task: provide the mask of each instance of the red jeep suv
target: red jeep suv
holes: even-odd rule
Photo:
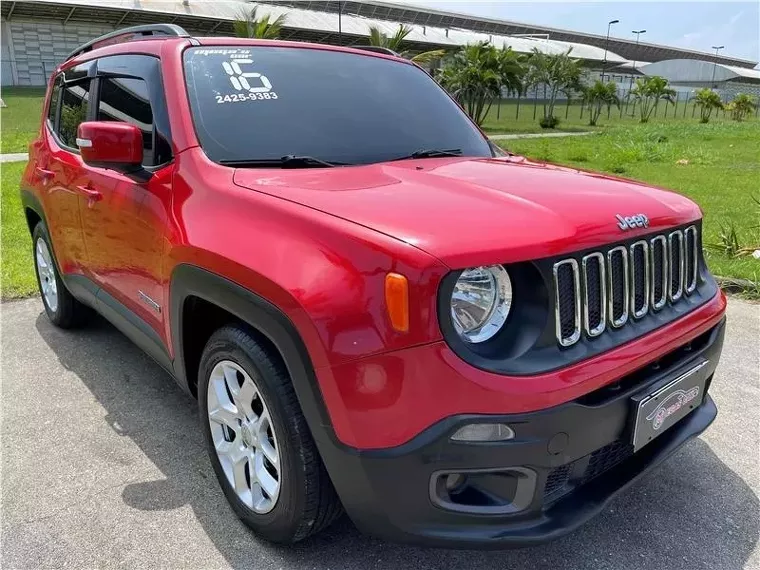
[[[622,179],[529,161],[496,148],[424,70],[390,53],[293,42],[191,37],[175,25],[153,25],[121,30],[94,40],[73,52],[51,77],[40,134],[32,145],[21,189],[45,311],[55,325],[66,328],[81,324],[94,309],[160,363],[199,402],[200,423],[218,480],[235,513],[261,536],[277,542],[295,542],[325,527],[345,510],[360,529],[387,539],[439,546],[495,548],[530,545],[562,536],[598,513],[611,498],[709,426],[718,411],[708,392],[723,345],[725,299],[702,259],[700,209],[678,194]]]

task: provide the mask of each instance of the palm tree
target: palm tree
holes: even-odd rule
[[[639,103],[640,119],[640,123],[647,123],[652,113],[656,110],[660,100],[665,100],[667,105],[667,103],[674,104],[674,97],[676,93],[674,89],[668,87],[668,81],[662,77],[656,76],[637,79],[634,88],[629,92],[629,96],[634,98]]]
[[[499,98],[505,90],[508,93],[518,93],[523,91],[522,78],[524,74],[521,57],[510,49],[499,50],[486,42],[468,45],[458,51],[446,61],[438,76],[439,82],[463,107],[467,113],[478,125],[482,125],[495,99]]]
[[[543,86],[546,96],[544,102],[544,115],[540,123],[543,128],[553,128],[559,123],[559,119],[553,114],[558,94],[563,92],[569,99],[574,92],[582,90],[581,82],[582,68],[580,61],[570,57],[571,47],[567,52],[559,54],[547,54],[534,47],[533,52],[528,61],[527,84],[537,89],[539,86]]]
[[[434,60],[442,58],[446,53],[444,49],[426,51],[412,56],[410,50],[403,50],[402,47],[406,37],[412,32],[412,28],[404,25],[401,23],[395,33],[390,37],[375,26],[370,26],[369,45],[379,47],[383,47],[391,50],[408,59],[420,65],[429,63]]]
[[[738,93],[732,102],[727,105],[726,108],[731,114],[732,119],[738,121],[742,121],[745,117],[750,115],[757,108],[757,104],[752,96],[744,93]]]
[[[261,18],[257,18],[257,7],[253,6],[250,10],[240,13],[238,17],[233,23],[234,32],[237,37],[247,38],[268,39],[278,39],[286,19],[284,13],[271,22],[271,15],[267,14]]]
[[[708,122],[712,113],[713,109],[721,109],[723,106],[722,102],[718,93],[708,88],[704,88],[697,91],[694,98],[695,104],[700,107],[700,122],[704,124]]]
[[[598,119],[601,114],[603,105],[609,107],[614,105],[619,109],[621,102],[617,94],[617,85],[613,82],[609,82],[605,83],[598,80],[591,86],[583,88],[584,100],[584,104],[589,108],[589,126],[596,126]]]

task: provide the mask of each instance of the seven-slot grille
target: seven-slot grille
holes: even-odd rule
[[[698,238],[696,225],[634,242],[627,246],[616,246],[604,252],[593,252],[582,257],[580,264],[573,257],[554,263],[556,337],[561,346],[570,346],[578,342],[583,332],[590,338],[600,336],[608,327],[619,328],[625,325],[629,319],[640,319],[650,312],[662,309],[668,301],[674,303],[695,291],[698,281]]]

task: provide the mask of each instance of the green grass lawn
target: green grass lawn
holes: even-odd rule
[[[35,292],[37,288],[31,249],[31,241],[21,203],[19,192],[19,184],[21,176],[25,167],[25,163],[6,163],[1,165],[1,174],[0,179],[2,195],[0,218],[1,223],[0,234],[0,244],[2,248],[2,261],[0,265],[2,282],[2,298],[7,299],[27,296]]]
[[[39,128],[41,117],[41,110],[44,98],[45,88],[4,87],[0,93],[0,95],[8,107],[0,109],[0,152],[5,153],[26,152],[29,143],[35,136]]]
[[[752,196],[760,200],[760,125],[755,121],[743,123],[720,121],[704,124],[687,122],[641,125],[630,128],[616,127],[592,136],[548,139],[527,139],[499,141],[500,145],[512,151],[541,161],[554,162],[591,170],[602,171],[672,189],[689,197],[699,204],[704,213],[704,242],[707,247],[708,262],[713,273],[725,277],[747,279],[760,284],[760,261],[748,256],[729,256],[720,250],[721,232],[732,227],[736,230],[740,245],[745,248],[760,249],[760,204],[753,201]],[[689,164],[676,164],[683,159]]]

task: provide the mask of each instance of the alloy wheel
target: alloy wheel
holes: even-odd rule
[[[35,257],[41,290],[44,300],[50,310],[54,313],[58,307],[58,295],[55,268],[48,246],[44,239],[41,238],[37,240],[35,250]]]
[[[208,417],[214,447],[227,480],[240,500],[258,514],[264,514],[272,510],[276,504],[280,491],[282,479],[280,454],[274,427],[269,411],[253,378],[240,365],[226,359],[215,365],[210,376],[207,393]]]

